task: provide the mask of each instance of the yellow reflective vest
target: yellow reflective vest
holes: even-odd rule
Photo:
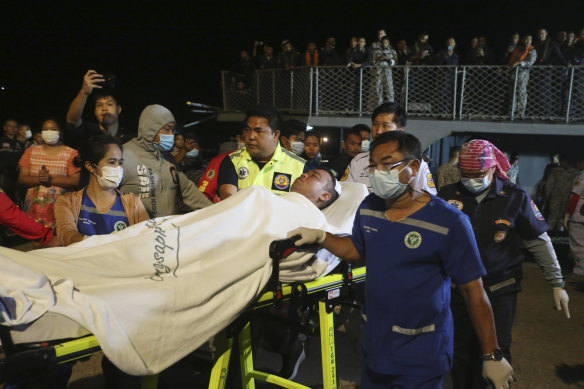
[[[241,150],[235,151],[229,155],[237,173],[238,179],[238,190],[253,186],[262,186],[277,194],[290,191],[290,188],[295,179],[303,173],[305,163],[304,159],[285,149],[278,144],[270,161],[264,165],[261,170],[255,161],[254,161],[245,148]]]

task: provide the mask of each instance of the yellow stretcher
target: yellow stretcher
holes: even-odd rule
[[[282,284],[278,282],[278,261],[292,253],[291,243],[297,238],[273,241],[270,247],[270,257],[274,260],[273,274],[265,292],[251,305],[251,311],[274,305],[284,301],[301,299],[305,304],[318,304],[323,376],[323,389],[337,388],[337,378],[333,316],[332,310],[341,298],[350,294],[354,284],[365,281],[366,267],[351,269],[350,265],[345,265],[342,273],[331,274],[309,282],[293,284]],[[0,326],[0,340],[2,344],[0,355],[0,384],[4,383],[16,378],[42,373],[52,366],[86,358],[101,350],[98,342],[94,335],[90,335],[75,339],[68,339],[43,343],[25,344],[13,344],[8,328]],[[255,388],[255,380],[265,381],[286,388],[308,388],[308,387],[275,375],[255,370],[253,364],[250,325],[244,316],[217,335],[215,339],[216,350],[214,363],[209,382],[209,388],[225,389],[234,338],[238,338],[242,388]],[[153,389],[157,387],[158,375],[144,378],[143,389]]]

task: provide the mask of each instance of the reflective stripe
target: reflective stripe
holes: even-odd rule
[[[392,331],[398,333],[405,335],[418,335],[422,333],[433,332],[435,331],[435,326],[436,325],[432,324],[416,329],[410,329],[404,328],[397,326],[392,326]]]
[[[384,220],[388,220],[384,212],[380,211],[376,211],[368,209],[360,209],[360,215],[366,216],[370,216],[379,218]]]
[[[283,153],[285,154],[292,159],[296,160],[304,164],[306,161],[301,157],[290,151],[286,149],[282,148]]]
[[[444,227],[431,223],[424,221],[406,218],[396,222],[400,223],[421,228],[435,232],[443,235],[447,235],[449,231],[449,228]]]
[[[108,210],[108,211],[102,213],[98,211],[95,207],[90,207],[82,204],[80,209],[95,214],[103,214],[112,216],[125,217],[127,216],[125,212],[125,211]]]
[[[516,283],[516,279],[515,278],[511,278],[507,280],[498,284],[493,285],[489,287],[489,289],[492,293],[493,292],[506,286]]]

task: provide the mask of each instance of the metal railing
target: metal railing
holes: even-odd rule
[[[228,72],[222,72],[223,101],[224,109],[228,111],[247,109],[260,102],[269,103],[284,112],[314,116],[325,115],[367,115],[380,103],[386,101],[398,101],[404,105],[410,117],[433,118],[444,118],[456,120],[524,120],[575,122],[584,121],[584,67],[542,66],[508,68],[504,66],[396,66],[391,68],[369,67],[355,69],[344,67],[297,68],[289,71],[278,69],[256,71],[247,84]]]

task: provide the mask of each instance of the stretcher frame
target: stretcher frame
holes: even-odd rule
[[[298,237],[271,242],[270,255],[273,261],[272,275],[264,293],[250,306],[250,310],[259,309],[285,301],[301,299],[305,301],[318,302],[319,321],[321,342],[323,389],[337,388],[337,376],[334,334],[333,309],[340,299],[351,293],[354,284],[365,281],[366,273],[365,266],[353,269],[347,263],[343,272],[328,275],[313,281],[303,283],[283,284],[278,281],[279,261],[292,253],[295,249],[293,243]],[[53,366],[87,358],[101,350],[95,335],[87,335],[79,338],[37,343],[13,344],[8,327],[0,326],[0,338],[5,356],[0,359],[0,383],[4,383],[16,378],[42,373]],[[215,358],[209,382],[209,389],[221,389],[225,388],[234,339],[238,338],[242,387],[246,389],[255,389],[255,380],[265,381],[285,388],[298,389],[308,387],[275,375],[259,371],[254,369],[251,342],[250,323],[245,320],[239,320],[218,334],[215,338],[216,349]],[[144,377],[142,389],[156,389],[159,375]]]

